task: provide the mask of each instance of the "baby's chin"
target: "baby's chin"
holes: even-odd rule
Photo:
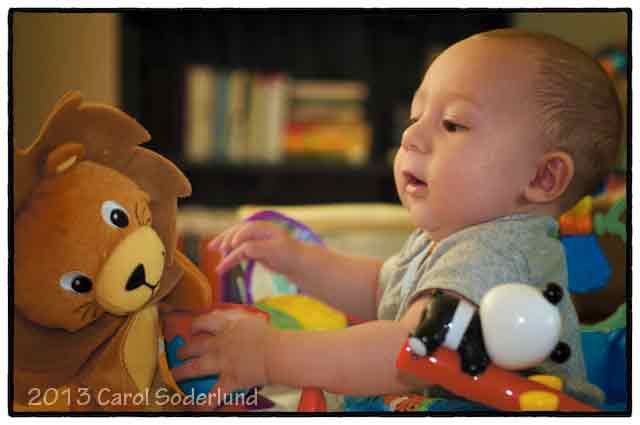
[[[408,211],[411,222],[414,226],[428,233],[432,232],[438,228],[428,213],[424,211],[424,206],[418,205],[414,202],[408,201],[402,201],[404,206]]]
[[[429,238],[436,241],[440,241],[465,228],[479,223],[473,222],[456,223],[441,217],[435,217],[428,212],[418,206],[414,205],[408,208],[412,224],[417,228],[428,234]]]

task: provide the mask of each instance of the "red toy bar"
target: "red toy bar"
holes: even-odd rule
[[[327,409],[326,402],[323,391],[317,388],[304,388],[301,392],[300,400],[299,401],[297,410],[300,412],[326,412]]]
[[[414,355],[406,340],[396,359],[396,367],[431,384],[439,385],[460,396],[503,411],[550,411],[573,412],[598,412],[598,409],[576,400],[561,392],[550,387],[505,370],[490,364],[486,370],[481,375],[473,377],[462,372],[458,355],[453,351],[445,347],[438,348],[433,355],[422,357]]]

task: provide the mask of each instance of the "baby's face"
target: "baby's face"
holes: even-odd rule
[[[505,41],[474,37],[450,47],[434,61],[414,97],[411,108],[411,124],[402,135],[402,145],[395,159],[394,172],[398,193],[416,225],[429,233],[437,241],[465,227],[524,210],[522,195],[527,185],[535,176],[536,164],[543,152],[542,144],[537,136],[535,110],[532,105],[532,85],[534,74],[532,60],[524,60],[526,53]]]

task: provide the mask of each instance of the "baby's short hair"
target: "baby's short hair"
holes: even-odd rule
[[[480,36],[516,42],[524,49],[523,54],[529,49],[538,66],[534,83],[533,102],[540,112],[541,135],[550,150],[560,150],[569,154],[573,159],[575,166],[575,175],[559,201],[561,210],[567,210],[584,196],[594,192],[604,180],[614,163],[622,136],[622,115],[620,103],[612,82],[598,62],[584,51],[554,36],[514,29],[501,29],[478,34]]]

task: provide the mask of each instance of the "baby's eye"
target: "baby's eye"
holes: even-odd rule
[[[460,124],[454,122],[446,119],[442,121],[442,125],[445,130],[445,131],[453,133],[456,132],[465,131],[463,130],[468,130],[468,128]]]
[[[414,123],[418,121],[418,118],[416,117],[409,117],[407,121],[406,126],[409,127],[414,124]]]

